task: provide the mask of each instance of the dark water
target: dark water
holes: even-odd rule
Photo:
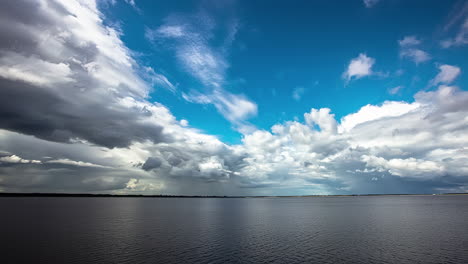
[[[0,263],[468,263],[468,196],[422,196],[416,197],[268,198],[222,199],[140,198],[0,198]]]

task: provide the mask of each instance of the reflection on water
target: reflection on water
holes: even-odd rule
[[[0,198],[0,220],[2,259],[9,261],[3,263],[191,263],[350,263],[468,263],[468,196],[402,196],[398,197],[337,197],[315,198],[236,198],[228,199],[168,198]]]

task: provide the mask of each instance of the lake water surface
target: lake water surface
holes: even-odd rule
[[[0,198],[0,263],[7,263],[468,263],[468,196],[379,196],[375,197],[252,198],[73,198],[22,197]]]

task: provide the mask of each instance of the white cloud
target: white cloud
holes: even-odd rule
[[[390,174],[397,176],[406,176],[410,175],[410,177],[424,177],[425,179],[432,178],[443,175],[445,169],[443,165],[437,163],[437,162],[418,159],[413,158],[401,159],[398,158],[394,159],[387,160],[381,157],[377,157],[364,155],[363,154],[362,159],[366,164],[366,166],[373,168],[377,168],[380,170],[388,170]]]
[[[370,8],[377,4],[380,0],[363,0],[363,2],[367,8]]]
[[[202,94],[195,92],[190,93],[192,94],[183,94],[183,98],[188,101],[201,104],[213,104],[218,111],[228,120],[235,125],[238,130],[242,133],[246,133],[251,131],[252,126],[243,120],[245,120],[256,115],[258,110],[256,104],[252,102],[244,96],[240,95],[232,94],[224,90],[220,89],[215,89],[212,94]]]
[[[296,87],[293,91],[292,96],[294,100],[299,101],[304,93],[305,91],[304,87],[303,87],[299,86],[301,87]]]
[[[157,29],[157,33],[161,34],[161,36],[166,37],[173,37],[175,38],[184,36],[185,33],[184,30],[183,26],[177,25],[163,25]]]
[[[46,163],[52,163],[68,165],[83,167],[92,167],[103,168],[107,168],[104,166],[88,162],[79,161],[69,160],[71,159],[62,158],[64,159],[60,159],[50,160],[46,161]]]
[[[449,65],[443,64],[445,65],[440,65],[439,68],[440,71],[435,78],[430,81],[430,86],[435,86],[439,84],[449,84],[453,82],[460,74],[461,73],[461,69],[460,68],[456,66]]]
[[[381,175],[394,176],[405,179],[409,178],[421,180],[436,179],[449,175],[453,177],[462,177],[465,185],[468,168],[464,163],[468,158],[466,130],[468,93],[451,87],[440,87],[436,92],[421,92],[416,95],[414,103],[394,102],[386,102],[380,106],[365,106],[356,113],[344,117],[338,126],[339,134],[330,133],[336,125],[329,109],[312,109],[311,114],[305,114],[307,126],[297,122],[286,122],[272,127],[272,133],[265,131],[257,131],[245,137],[243,148],[248,154],[246,159],[247,165],[239,172],[253,182],[287,182],[283,184],[313,182],[327,183],[317,188],[336,188],[344,186],[333,186],[338,182],[358,188],[353,182],[359,182],[361,174],[366,174],[388,182],[392,177],[381,178]],[[321,129],[315,129],[316,123]]]
[[[133,189],[137,188],[137,186],[139,182],[139,180],[134,178],[132,178],[127,182],[126,187],[128,189]]]
[[[0,76],[7,79],[18,80],[41,86],[50,86],[74,81],[70,73],[72,73],[68,65],[64,63],[54,63],[42,60],[34,56],[28,57],[23,56],[23,55],[11,52],[5,52],[0,59]]]
[[[353,78],[358,79],[372,74],[372,67],[375,63],[375,59],[372,58],[363,53],[361,53],[358,57],[351,60],[346,71],[342,74],[348,81],[352,79]]]
[[[318,126],[322,132],[330,133],[334,134],[337,130],[337,122],[335,121],[334,114],[331,114],[331,109],[327,108],[322,108],[318,110],[316,109],[312,109],[310,113],[306,113],[305,112],[304,117],[306,124],[310,126],[310,127],[314,127],[314,124]]]
[[[136,8],[136,5],[135,0],[126,0],[124,1],[133,7]]]
[[[349,131],[358,125],[371,121],[376,120],[383,118],[400,116],[418,108],[420,105],[416,102],[410,104],[405,102],[387,101],[380,106],[371,105],[367,105],[363,107],[357,112],[346,116],[341,119],[341,123],[338,129],[341,133]]]
[[[416,47],[421,44],[421,40],[418,39],[414,36],[407,36],[400,40],[398,41],[400,46],[400,56],[404,58],[408,58],[412,60],[417,64],[427,61],[431,59],[431,56],[426,52]]]
[[[399,56],[408,58],[412,60],[417,64],[427,61],[431,59],[431,56],[426,52],[422,50],[413,48],[409,48],[411,49],[402,49]]]
[[[147,80],[149,80],[152,86],[156,85],[161,86],[171,91],[171,92],[175,92],[177,90],[176,89],[175,85],[170,82],[167,78],[167,77],[161,74],[156,73],[153,68],[149,67],[144,67],[145,71],[143,75],[145,76]]]
[[[226,49],[232,42],[238,29],[237,22],[231,24],[228,31],[227,41],[223,47],[219,48],[212,47],[209,42],[213,27],[213,22],[208,23],[208,25],[198,24],[200,20],[211,20],[210,18],[202,17],[198,17],[193,21],[189,19],[185,20],[179,17],[176,19],[169,17],[166,23],[155,30],[147,30],[146,36],[149,40],[154,41],[158,38],[173,41],[171,45],[175,52],[175,56],[184,69],[209,89],[209,92],[202,93],[198,91],[193,91],[187,94],[182,94],[182,98],[190,102],[205,104],[213,104],[218,111],[223,116],[234,125],[236,129],[242,133],[246,133],[252,130],[253,126],[245,120],[257,114],[257,105],[243,94],[234,94],[223,88],[226,81],[225,73],[229,65],[226,59]]]
[[[449,48],[455,46],[462,46],[468,44],[468,18],[466,18],[460,27],[460,28],[457,34],[454,38],[450,38],[445,40],[441,42],[441,46],[444,48]],[[464,5],[467,6],[468,6],[468,5]]]
[[[392,88],[388,90],[389,94],[394,95],[396,94],[404,88],[404,86],[400,86],[402,85],[398,86]]]
[[[0,162],[9,163],[23,163],[23,164],[27,163],[38,164],[42,162],[39,160],[32,160],[24,159],[16,155],[12,155],[8,156],[0,157]]]
[[[407,36],[400,40],[399,39],[399,44],[401,47],[405,47],[414,46],[421,44],[421,41],[415,36]]]
[[[184,127],[188,126],[189,124],[189,122],[187,120],[183,119],[180,121],[180,125]]]

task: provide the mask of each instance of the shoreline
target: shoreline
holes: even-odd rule
[[[362,194],[340,195],[301,195],[293,196],[289,195],[281,196],[223,196],[209,195],[205,196],[193,195],[165,195],[161,194],[155,195],[124,194],[98,194],[76,193],[0,193],[0,198],[3,197],[79,197],[116,198],[315,198],[338,197],[365,197],[388,196],[447,196],[468,195],[468,193],[451,193],[429,194]]]

